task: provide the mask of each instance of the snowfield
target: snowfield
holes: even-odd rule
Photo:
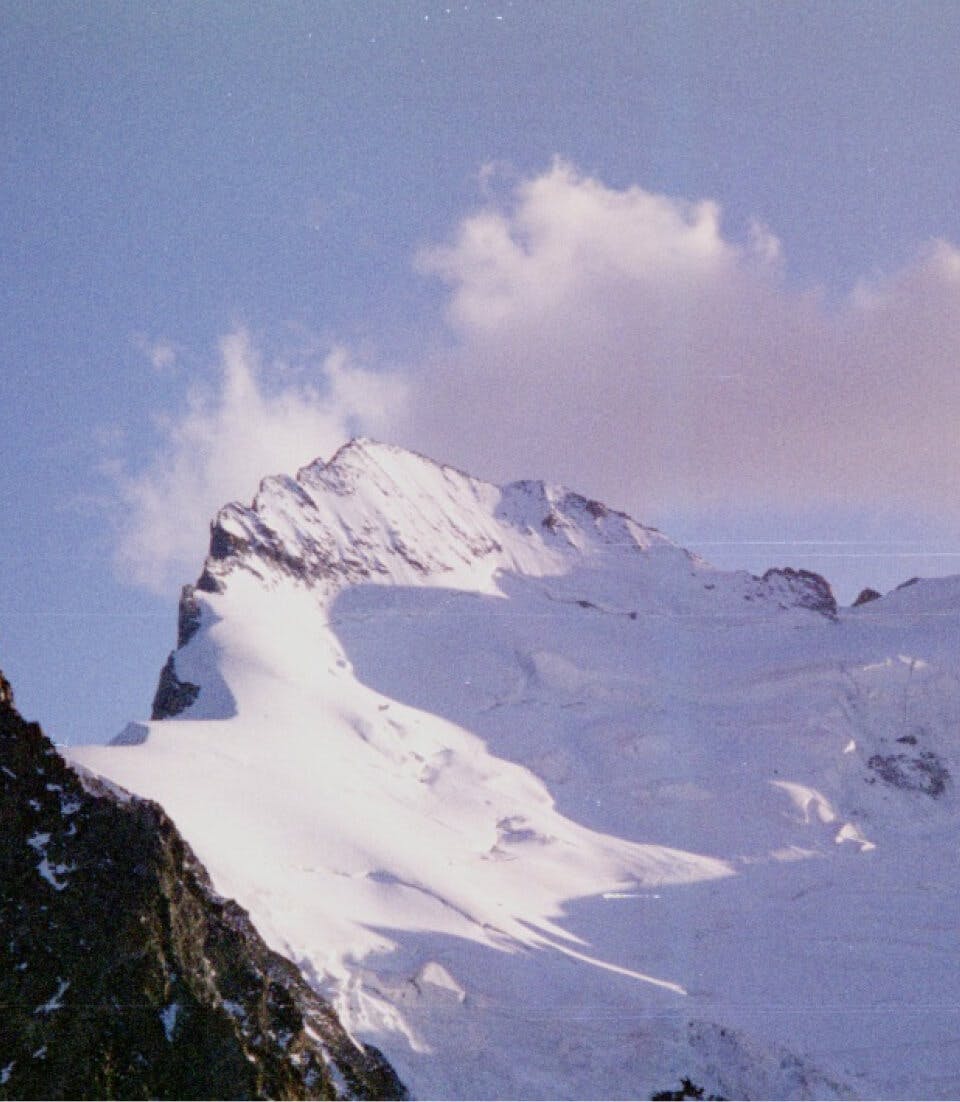
[[[956,1097],[960,1089],[960,857],[956,787],[960,709],[960,578],[916,583],[856,609],[835,611],[817,580],[788,571],[761,579],[715,570],[656,532],[563,489],[528,482],[497,488],[398,449],[361,440],[290,478],[266,479],[252,508],[232,505],[220,513],[200,585],[185,597],[186,636],[173,661],[177,680],[200,690],[176,717],[129,726],[115,745],[72,748],[72,761],[163,805],[207,866],[219,891],[242,902],[269,944],[298,963],[356,1036],[381,1048],[416,1098],[637,1098],[680,1087],[681,1077],[724,1097]]]

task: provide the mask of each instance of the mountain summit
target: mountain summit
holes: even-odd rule
[[[206,594],[225,593],[231,578],[243,574],[271,587],[282,579],[329,596],[351,586],[440,587],[498,596],[506,579],[557,578],[587,572],[586,589],[604,575],[629,582],[618,611],[631,616],[654,610],[692,612],[752,603],[757,612],[799,607],[833,616],[837,605],[826,581],[806,571],[770,570],[763,578],[719,572],[657,531],[578,493],[539,481],[521,481],[498,487],[400,448],[358,438],[341,448],[329,462],[317,460],[291,476],[265,478],[252,505],[231,504],[222,509],[211,527],[210,552],[196,587],[187,587],[182,598],[178,646],[182,648],[200,625]],[[158,687],[153,719],[168,718],[193,705],[198,689],[179,680],[173,654]],[[575,596],[576,580],[567,599],[588,601]]]
[[[492,593],[497,591],[496,576],[503,572],[527,576],[562,575],[575,563],[628,566],[642,552],[673,576],[713,573],[712,568],[656,531],[562,486],[527,480],[498,487],[404,449],[357,438],[339,450],[329,462],[315,461],[292,477],[265,478],[250,508],[233,503],[221,511],[212,527],[210,553],[198,588],[218,592],[232,571],[243,568],[263,577],[264,568],[280,571],[304,583],[330,589],[360,582],[460,587]],[[774,598],[821,611],[837,611],[826,582],[804,571],[770,571],[749,599]],[[685,588],[699,592],[702,583]]]
[[[229,505],[216,517],[203,573],[181,598],[178,646],[163,669],[151,722],[133,723],[109,746],[74,749],[78,763],[162,804],[207,866],[219,892],[239,899],[270,946],[296,962],[357,1038],[381,1048],[414,1095],[441,1097],[647,1097],[687,1092],[743,1097],[943,1096],[960,1085],[951,1006],[960,1006],[960,974],[943,966],[952,938],[937,916],[956,905],[956,741],[960,696],[954,671],[959,603],[927,583],[841,611],[823,578],[784,567],[759,577],[720,571],[625,515],[558,486],[528,481],[497,487],[398,448],[356,440],[327,461],[264,482],[251,506]]]

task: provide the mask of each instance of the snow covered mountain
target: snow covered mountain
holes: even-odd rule
[[[356,440],[329,460],[263,483],[252,506],[228,505],[213,523],[210,553],[197,585],[183,591],[178,647],[163,670],[151,722],[133,723],[110,746],[74,748],[73,760],[163,805],[207,866],[218,890],[241,901],[268,944],[297,963],[357,1038],[379,1047],[416,1097],[644,1097],[696,1088],[723,1097],[952,1096],[960,1087],[956,758],[960,705],[960,579],[918,583],[852,610],[839,610],[822,578],[785,568],[760,577],[717,571],[656,532],[579,495],[534,481],[496,487],[397,448]]]

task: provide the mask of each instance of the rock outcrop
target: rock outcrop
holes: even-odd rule
[[[853,603],[852,607],[858,607],[876,600],[880,599],[882,595],[880,592],[870,587],[862,589]]]
[[[761,579],[767,586],[771,595],[779,596],[782,602],[781,607],[792,607],[805,608],[833,619],[837,616],[837,603],[829,583],[819,574],[806,570],[787,567],[767,570]]]

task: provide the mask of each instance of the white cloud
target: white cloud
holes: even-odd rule
[[[246,333],[240,330],[221,340],[218,383],[197,382],[189,393],[183,413],[158,422],[160,443],[145,469],[114,471],[123,507],[117,557],[122,573],[131,580],[161,592],[197,576],[206,550],[209,523],[221,506],[232,500],[250,501],[260,480],[268,474],[294,471],[314,458],[332,453],[344,440],[357,433],[388,434],[391,420],[403,402],[403,386],[393,377],[364,370],[352,363],[346,350],[335,348],[314,368],[315,381],[297,381],[288,365],[268,373]],[[270,375],[282,378],[282,384],[270,386]]]
[[[954,508],[960,477],[957,418],[960,407],[960,252],[947,242],[935,242],[892,278],[862,285],[840,305],[829,305],[819,292],[792,289],[783,275],[789,261],[773,233],[756,220],[747,226],[742,243],[725,234],[716,203],[690,203],[636,188],[613,189],[558,160],[547,172],[517,183],[504,202],[492,201],[462,221],[449,242],[423,251],[418,265],[448,285],[451,341],[420,368],[404,437],[421,449],[493,478],[540,475],[567,481],[647,518],[675,509],[869,507]]]
[[[178,356],[177,348],[172,342],[163,339],[151,340],[142,334],[137,334],[134,339],[134,344],[137,350],[147,358],[153,368],[158,372],[168,370],[176,364]]]

